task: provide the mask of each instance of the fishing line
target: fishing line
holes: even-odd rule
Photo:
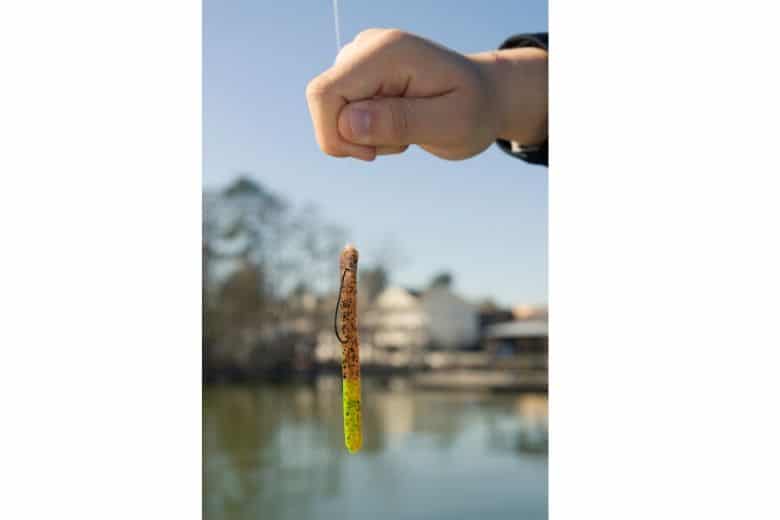
[[[341,49],[340,23],[339,17],[338,0],[333,0],[334,22],[336,38],[337,46],[337,54]]]

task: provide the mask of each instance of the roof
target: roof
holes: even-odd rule
[[[529,337],[548,336],[548,326],[547,322],[541,321],[512,321],[492,325],[487,327],[484,336],[489,339]]]

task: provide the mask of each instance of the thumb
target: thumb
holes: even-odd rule
[[[447,134],[452,132],[452,117],[453,108],[448,95],[423,98],[403,97],[389,97],[353,102],[345,105],[339,116],[338,127],[341,136],[346,140],[356,144],[379,146],[402,146],[412,144],[432,144],[447,141]]]

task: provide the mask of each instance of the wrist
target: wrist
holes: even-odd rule
[[[512,141],[528,146],[540,144],[547,139],[547,51],[532,47],[519,48],[485,52],[469,56],[482,70],[488,86],[489,94],[494,106],[496,138]]]

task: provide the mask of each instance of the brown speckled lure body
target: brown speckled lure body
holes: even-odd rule
[[[340,257],[340,271],[341,281],[335,327],[338,339],[342,344],[342,384],[345,445],[351,453],[359,450],[362,444],[361,419],[361,399],[360,376],[359,345],[357,318],[357,278],[358,252],[353,246],[349,245],[342,250]]]

